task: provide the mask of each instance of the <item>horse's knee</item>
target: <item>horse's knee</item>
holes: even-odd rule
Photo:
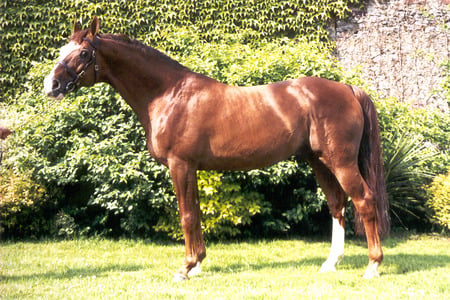
[[[182,228],[184,229],[182,230],[190,230],[188,229],[192,228],[193,222],[193,218],[191,214],[185,213],[180,217],[180,219]]]
[[[198,218],[195,214],[186,212],[184,213],[183,213],[180,219],[182,228],[186,232],[190,232],[199,228],[199,223],[200,223]]]

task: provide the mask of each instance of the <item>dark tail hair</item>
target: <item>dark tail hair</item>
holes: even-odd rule
[[[378,232],[380,236],[384,236],[388,234],[390,230],[389,201],[387,196],[382,153],[380,137],[380,133],[376,109],[368,94],[361,89],[356,87],[352,87],[355,95],[359,101],[363,111],[364,119],[364,128],[360,146],[358,161],[361,174],[373,193],[373,197],[376,208],[376,215],[378,227]],[[357,234],[364,234],[364,228],[362,219],[354,208],[355,224],[355,229]]]

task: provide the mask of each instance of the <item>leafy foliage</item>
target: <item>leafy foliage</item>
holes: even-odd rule
[[[411,109],[407,103],[400,103],[396,100],[387,98],[376,102],[378,109],[382,134],[381,135],[384,152],[384,160],[388,193],[395,226],[425,230],[430,228],[430,215],[426,204],[427,196],[422,186],[430,184],[434,175],[445,173],[450,167],[450,130],[450,115],[437,110],[421,109]]]
[[[0,173],[0,235],[3,237],[31,237],[46,233],[51,229],[51,225],[46,218],[49,214],[45,212],[53,207],[51,202],[46,201],[46,192],[44,188],[34,182],[28,175],[18,175],[12,170],[5,170]]]
[[[448,231],[450,228],[450,172],[445,175],[443,174],[435,177],[431,185],[429,186],[428,191],[431,194],[427,204],[434,212],[433,219],[434,221]]]
[[[214,171],[200,171],[197,176],[198,180],[200,202],[200,206],[202,213],[202,224],[203,232],[206,238],[213,238],[217,239],[233,237],[241,233],[242,226],[249,225],[252,221],[251,216],[259,214],[268,210],[267,205],[262,194],[254,191],[244,192],[241,187],[230,174],[226,175],[222,175]],[[168,232],[171,238],[176,239],[182,239],[183,237],[180,225],[178,211],[176,208],[168,207],[167,218],[160,218],[159,222],[156,227],[157,230]]]
[[[441,111],[429,109],[411,109],[408,103],[401,103],[395,99],[387,98],[376,102],[379,116],[382,134],[381,138],[385,149],[392,147],[392,140],[388,137],[393,135],[399,138],[403,134],[413,134],[421,137],[423,141],[428,143],[429,148],[435,149],[437,153],[425,162],[419,165],[423,170],[434,173],[439,174],[445,173],[450,167],[450,114]]]
[[[56,217],[55,226],[57,231],[57,235],[65,238],[68,239],[76,237],[78,232],[78,227],[73,217],[61,210],[57,213]]]
[[[205,1],[84,1],[7,1],[0,3],[3,15],[0,23],[1,37],[1,95],[9,98],[11,105],[3,106],[12,126],[20,129],[8,139],[6,157],[1,168],[2,195],[12,195],[9,187],[11,178],[30,188],[26,204],[14,205],[21,208],[15,214],[7,202],[1,202],[5,234],[17,232],[29,236],[51,233],[69,238],[76,235],[133,236],[147,237],[162,234],[175,238],[181,237],[176,200],[167,170],[151,158],[146,150],[144,133],[131,109],[110,87],[103,85],[81,90],[60,102],[49,101],[41,92],[43,78],[54,64],[43,58],[52,58],[71,31],[70,19],[76,18],[86,24],[93,15],[101,16],[103,32],[124,33],[162,50],[191,69],[232,85],[258,85],[308,75],[361,84],[358,75],[344,78],[327,40],[326,23],[333,17],[343,17],[352,1],[253,1],[231,0]],[[208,238],[225,238],[238,235],[321,232],[324,222],[329,222],[324,196],[318,187],[311,170],[306,164],[288,160],[262,170],[228,173],[202,172],[198,173],[204,229]],[[429,222],[422,185],[431,183],[431,178],[423,175],[448,172],[450,164],[450,117],[438,111],[413,110],[393,99],[377,101],[393,211],[408,228]],[[430,152],[420,145],[431,146],[436,152]],[[16,230],[27,223],[25,231]]]
[[[63,236],[70,236],[75,229],[81,234],[145,236],[155,235],[155,231],[162,231],[174,238],[180,238],[179,219],[177,215],[177,205],[169,175],[165,167],[155,162],[147,153],[144,133],[135,115],[125,102],[108,85],[100,84],[88,90],[82,89],[60,102],[50,102],[40,93],[43,78],[53,63],[35,64],[29,73],[25,91],[16,99],[15,112],[20,111],[29,117],[16,122],[25,122],[22,129],[8,140],[7,166],[31,173],[34,181],[43,186],[49,191],[49,199],[57,203],[54,212],[57,223],[56,231]],[[309,169],[304,170],[294,162],[280,164],[266,170],[266,180],[271,183],[273,191],[267,189],[256,171],[246,173],[233,173],[222,175],[213,173],[199,173],[200,191],[204,211],[203,223],[206,234],[214,238],[228,237],[243,233],[256,216],[261,214],[273,220],[261,222],[261,232],[286,231],[292,224],[309,223],[311,214],[321,210],[323,201],[306,209],[301,206],[313,204],[317,199],[314,180]],[[274,42],[260,42],[252,46],[234,42],[241,37],[227,35],[214,47],[209,44],[203,44],[189,30],[168,37],[165,45],[177,45],[183,56],[177,58],[184,64],[199,72],[216,77],[227,83],[253,85],[276,81],[303,74],[327,76],[334,79],[339,79],[340,70],[328,52],[321,52],[320,48],[296,41],[282,40]],[[291,196],[280,202],[277,188],[286,185],[286,196],[292,192],[291,188],[298,190],[292,203],[287,204]],[[264,60],[265,53],[271,53],[271,57]],[[264,192],[273,194],[269,197],[262,197]],[[44,111],[36,116],[36,111]],[[294,185],[289,180],[296,180]]]
[[[430,150],[428,145],[424,144],[422,139],[416,136],[408,135],[396,136],[392,135],[387,138],[390,142],[390,146],[385,148],[385,162],[384,162],[388,195],[389,195],[391,214],[395,217],[395,221],[403,225],[412,223],[411,219],[419,222],[427,219],[427,212],[425,204],[425,195],[422,186],[432,178],[432,174],[419,168],[420,164],[426,161],[438,153],[434,150]]]
[[[305,163],[292,160],[283,161],[270,167],[238,174],[238,179],[246,185],[248,189],[254,189],[263,194],[270,204],[270,209],[263,216],[259,223],[253,225],[252,234],[269,235],[292,232],[297,233],[307,234],[323,232],[323,223],[329,221],[329,217],[326,206],[326,200],[324,195],[317,184],[311,168]],[[326,220],[322,218],[325,211]]]

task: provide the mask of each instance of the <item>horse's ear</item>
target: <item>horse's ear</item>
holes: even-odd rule
[[[75,33],[81,30],[81,28],[76,19],[76,17],[73,22],[73,33]]]
[[[98,33],[100,29],[100,23],[99,19],[95,16],[94,16],[89,26],[89,31],[92,36],[96,36]]]

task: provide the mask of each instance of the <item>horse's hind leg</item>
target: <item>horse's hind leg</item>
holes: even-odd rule
[[[378,266],[381,262],[383,258],[383,253],[377,228],[376,209],[374,202],[373,194],[360,174],[357,163],[356,162],[344,167],[336,167],[334,173],[343,189],[351,198],[355,207],[360,215],[363,221],[365,229],[369,253],[369,265],[364,275],[367,279],[379,276],[377,270]]]
[[[335,271],[337,266],[344,257],[345,224],[345,219],[344,214],[347,201],[347,197],[336,178],[326,166],[317,159],[310,159],[309,163],[313,169],[320,186],[327,198],[329,209],[332,216],[332,238],[330,252],[328,258],[322,265],[320,271],[323,272]]]

